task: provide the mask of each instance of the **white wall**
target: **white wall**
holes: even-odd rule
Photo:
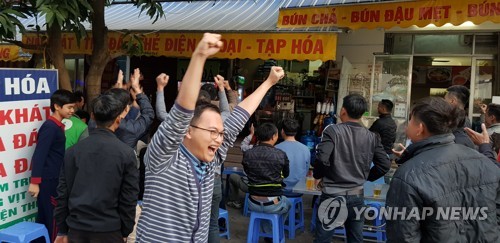
[[[373,52],[383,52],[384,48],[384,30],[380,30],[376,29],[372,30],[359,29],[361,30],[350,31],[350,33],[342,33],[338,34],[338,38],[336,59],[339,64],[342,62],[342,57],[345,56],[353,65],[360,64],[371,64],[373,61]]]

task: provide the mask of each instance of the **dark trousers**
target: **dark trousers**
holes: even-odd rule
[[[68,242],[71,243],[123,243],[124,241],[120,231],[108,232],[98,232],[100,233],[95,232],[83,231],[71,229],[69,229],[68,234]]]
[[[363,231],[364,219],[363,215],[360,219],[356,219],[356,215],[354,209],[355,208],[361,209],[364,205],[364,195],[347,195],[343,196],[346,200],[346,205],[348,213],[347,218],[344,224],[347,240],[348,243],[357,242],[363,243]],[[315,243],[331,242],[334,234],[334,230],[327,231],[323,227],[322,223],[318,216],[316,219],[316,226],[314,240]],[[335,198],[336,196],[329,195],[323,193],[320,197],[320,204],[324,201],[330,198]],[[318,214],[321,213],[318,209]]]
[[[216,174],[214,180],[214,184],[212,202],[210,220],[209,229],[209,233],[208,242],[211,243],[216,243],[220,242],[218,218],[219,218],[219,205],[222,199],[221,177]]]
[[[37,212],[36,223],[44,224],[48,231],[52,243],[57,235],[57,228],[55,220],[53,216],[54,209],[57,204],[56,199],[57,193],[58,179],[43,179],[41,184],[39,186],[40,190],[37,198],[38,214]]]

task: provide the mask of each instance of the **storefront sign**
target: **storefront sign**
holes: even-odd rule
[[[333,33],[222,33],[222,40],[224,45],[220,52],[214,56],[217,58],[239,59],[264,59],[307,60],[334,60],[336,55],[337,36]],[[144,55],[176,57],[190,57],[197,44],[201,39],[204,33],[155,33],[143,36]],[[82,40],[78,47],[75,35],[69,33],[62,36],[62,44],[65,54],[91,54],[92,50],[92,40],[90,36]],[[115,52],[120,50],[123,42],[123,35],[112,31],[108,36],[108,45],[111,52]],[[23,43],[30,44],[37,44],[41,43],[41,37],[31,33],[23,35]]]
[[[13,69],[0,69],[1,82],[0,87],[0,137],[0,230],[21,221],[34,221],[37,211],[36,201],[27,191],[30,183],[31,169],[31,160],[37,141],[37,131],[50,114],[50,96],[57,88],[58,75],[57,70]]]
[[[5,44],[7,45],[0,45],[0,61],[29,61],[31,57],[31,54],[22,52],[21,48],[15,45],[9,44]]]
[[[348,5],[341,5],[305,8],[300,8],[280,9],[279,17],[277,27],[282,28],[313,27],[323,27],[334,26],[355,29],[365,28],[370,29],[381,27],[387,29],[397,26],[404,28],[414,25],[422,27],[432,24],[439,26],[449,23],[455,25],[459,25],[467,21],[479,24],[485,21],[490,21],[496,23],[500,23],[500,1],[476,0],[458,0],[454,1],[444,0],[425,0],[421,1],[402,2]]]

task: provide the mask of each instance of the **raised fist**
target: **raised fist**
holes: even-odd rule
[[[169,76],[164,73],[159,74],[156,78],[156,80],[158,87],[164,88],[168,83],[169,79]]]
[[[206,58],[207,57],[211,56],[217,53],[223,45],[223,43],[219,40],[221,39],[221,35],[217,34],[207,33],[205,33],[202,39],[198,44],[193,54],[199,55]]]
[[[271,71],[267,79],[271,81],[273,85],[277,83],[280,79],[284,78],[285,74],[285,73],[282,67],[277,66],[273,66],[272,68],[271,66]]]

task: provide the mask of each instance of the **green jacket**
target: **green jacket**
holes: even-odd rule
[[[88,129],[86,123],[82,121],[81,120],[78,116],[74,115],[68,119],[63,119],[62,122],[65,126],[65,133],[66,139],[65,148],[67,149],[72,146],[76,144],[79,141],[89,136]]]

